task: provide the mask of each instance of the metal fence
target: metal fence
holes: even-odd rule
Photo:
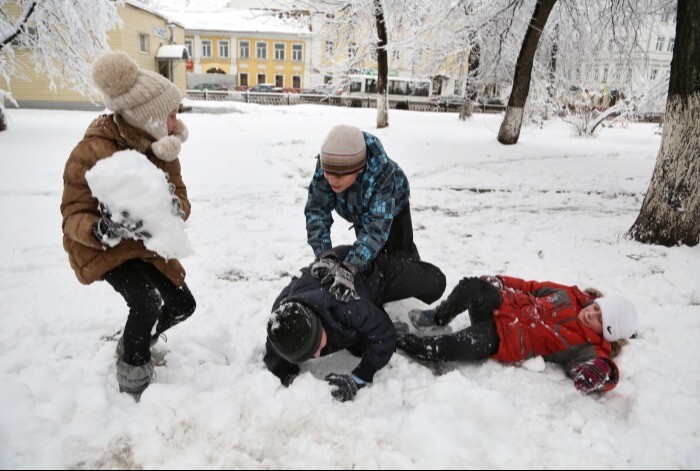
[[[264,105],[277,105],[318,104],[332,106],[341,106],[359,108],[376,108],[376,97],[355,97],[315,94],[281,93],[264,93],[229,91],[209,91],[187,90],[187,97],[192,100],[198,101],[228,101],[259,104]],[[393,99],[389,98],[389,108],[417,111],[446,112],[459,112],[459,106],[450,106],[443,104],[434,104],[424,101],[405,99]],[[481,113],[499,113],[505,110],[505,106],[491,105],[480,105],[474,104],[474,112]]]

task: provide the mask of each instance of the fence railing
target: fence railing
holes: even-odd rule
[[[269,93],[226,91],[209,91],[187,90],[187,97],[192,100],[217,101],[228,101],[250,103],[265,105],[277,105],[318,104],[332,106],[340,106],[360,108],[376,108],[376,97],[341,96],[332,95],[288,93]],[[459,112],[459,106],[440,104],[432,104],[425,100],[399,99],[389,98],[389,108],[417,111],[446,112]],[[480,105],[474,104],[474,112],[483,113],[499,113],[505,110],[505,106],[491,105]]]

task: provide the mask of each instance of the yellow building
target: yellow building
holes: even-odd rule
[[[190,86],[208,81],[243,88],[265,83],[284,88],[302,89],[308,81],[308,70],[307,63],[310,34],[301,26],[292,22],[283,21],[262,11],[221,9],[222,10],[186,11],[165,10],[164,14],[176,19],[186,27],[185,44],[192,58],[188,65],[188,71],[192,74],[188,80]],[[229,77],[208,77],[202,74],[223,74]]]
[[[179,24],[135,1],[128,0],[118,8],[118,13],[123,22],[123,28],[108,32],[108,42],[111,49],[123,51],[136,61],[143,69],[159,72],[172,80],[185,95],[186,85],[186,66],[183,59],[184,47],[184,28]],[[49,80],[47,76],[35,72],[30,60],[21,60],[25,52],[17,49],[19,72],[24,78],[13,78],[10,83],[10,92],[21,108],[60,109],[86,109],[93,110],[103,108],[99,93],[91,97],[86,97],[72,90],[63,88],[53,91],[49,90]],[[174,44],[170,44],[171,36]]]

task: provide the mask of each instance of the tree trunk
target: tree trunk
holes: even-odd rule
[[[530,89],[531,75],[535,55],[541,35],[550,14],[557,0],[537,0],[537,2],[520,51],[516,64],[513,82],[513,88],[508,103],[504,119],[500,128],[497,141],[508,145],[517,143],[521,128],[524,109]]]
[[[679,244],[694,246],[700,241],[700,3],[696,0],[678,0],[676,31],[668,95],[663,128],[662,142],[650,184],[637,219],[629,231],[630,236],[640,242],[673,246]]]
[[[378,41],[377,47],[378,65],[377,100],[377,128],[383,128],[388,127],[388,72],[387,33],[382,2],[381,0],[374,0],[374,4]]]

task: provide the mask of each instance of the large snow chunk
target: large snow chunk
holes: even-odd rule
[[[151,234],[151,238],[144,241],[145,246],[165,258],[182,258],[194,253],[185,231],[185,222],[172,211],[172,195],[169,190],[167,175],[150,162],[145,156],[133,150],[119,151],[109,158],[101,160],[86,173],[86,179],[94,197],[108,206],[117,223],[123,210],[127,212],[134,221],[142,220],[144,224],[143,229]]]

